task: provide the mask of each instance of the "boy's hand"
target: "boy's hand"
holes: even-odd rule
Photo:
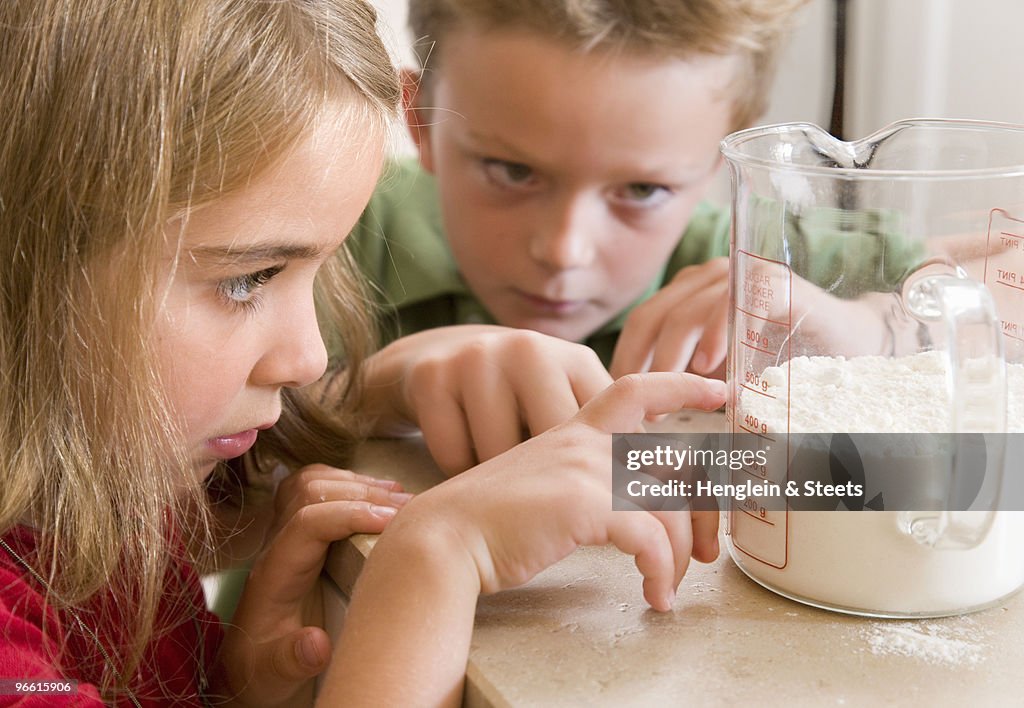
[[[687,374],[662,373],[623,377],[587,405],[574,419],[416,497],[384,536],[421,533],[442,539],[436,557],[462,558],[479,576],[481,592],[493,592],[522,584],[581,545],[613,544],[636,557],[637,567],[644,576],[644,596],[656,610],[668,610],[691,557],[708,563],[718,556],[718,512],[680,512],[612,511],[610,432],[636,431],[646,416],[673,412],[686,406],[713,411],[724,403],[724,384]],[[459,562],[450,577],[463,577]],[[465,551],[453,555],[449,546]]]
[[[422,430],[427,447],[442,470],[452,475],[504,452],[525,439],[570,419],[584,404],[612,381],[596,354],[587,347],[532,331],[492,326],[464,325],[427,330],[399,339],[371,358],[366,367],[366,392],[370,410],[379,414],[378,433],[395,434],[414,426]]]
[[[701,265],[682,269],[671,282],[629,315],[613,356],[611,372],[614,377],[641,371],[689,370],[723,379],[728,336],[729,292],[728,258],[718,258]],[[868,293],[857,299],[839,298],[808,281],[787,271],[785,285],[768,304],[772,308],[763,315],[779,322],[792,322],[793,335],[788,355],[857,355],[880,354],[893,345],[893,333],[885,331],[885,311],[893,307],[894,295],[884,293]]]
[[[706,376],[720,371],[725,361],[729,304],[729,258],[720,257],[699,265],[684,268],[664,287],[630,313],[617,343],[610,369],[612,377],[617,378],[627,374],[648,371],[692,371]]]
[[[752,293],[750,302],[745,302],[742,296],[738,298],[737,307],[749,311],[756,311],[763,317],[778,323],[788,323],[789,335],[778,353],[781,361],[796,356],[844,355],[851,356],[889,354],[896,348],[898,333],[886,327],[886,315],[901,309],[896,293],[867,291],[856,298],[842,298],[779,265],[771,264],[749,269],[747,276],[754,282],[771,282],[775,292],[768,299]],[[911,333],[916,337],[916,325]],[[747,319],[748,327],[753,320]]]
[[[312,465],[296,472],[281,482],[275,498],[275,518],[268,544],[253,567],[232,622],[227,628],[221,655],[222,679],[226,685],[213,687],[220,693],[252,706],[309,705],[312,701],[312,679],[328,666],[332,645],[321,625],[318,581],[329,544],[355,533],[380,533],[411,496],[403,493],[398,482],[377,479],[321,465]]]

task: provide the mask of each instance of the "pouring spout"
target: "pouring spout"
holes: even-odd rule
[[[731,166],[800,172],[850,180],[954,180],[1004,178],[1024,175],[1024,126],[980,121],[917,118],[895,122],[859,140],[842,141],[813,123],[790,123],[751,128],[728,135],[720,144],[722,153]]]
[[[821,159],[818,165],[848,169],[866,169],[870,168],[881,138],[872,137],[868,139],[853,141],[844,141],[836,138],[822,129],[807,134],[810,146],[817,152]]]

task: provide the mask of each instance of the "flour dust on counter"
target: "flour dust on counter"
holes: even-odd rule
[[[871,654],[882,656],[901,656],[935,665],[955,667],[968,667],[980,664],[985,660],[988,634],[971,616],[960,616],[944,621],[904,621],[894,620],[869,622],[860,630],[860,637],[866,642]]]

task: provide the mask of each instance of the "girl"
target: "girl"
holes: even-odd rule
[[[36,695],[39,704],[198,705],[209,702],[259,706],[309,703],[313,678],[330,665],[322,698],[327,705],[457,701],[477,595],[523,582],[582,543],[614,543],[636,556],[649,602],[664,611],[691,555],[705,561],[717,555],[717,518],[611,511],[606,431],[635,428],[645,415],[692,405],[711,409],[723,403],[722,386],[678,374],[624,379],[590,403],[576,418],[410,501],[395,485],[324,465],[307,466],[281,486],[269,541],[227,632],[204,609],[195,566],[216,548],[214,513],[234,500],[227,461],[250,451],[258,469],[318,461],[342,464],[350,440],[368,324],[339,248],[373,189],[400,87],[374,29],[374,13],[362,0],[11,0],[0,5],[0,121],[4,125],[0,149],[0,458],[6,478],[0,508],[0,669],[0,701],[21,700],[27,681],[77,680],[71,693]],[[335,650],[308,610],[328,544],[355,532],[379,532],[388,527],[356,589],[349,618]],[[430,399],[371,377],[367,407],[383,420],[418,419]],[[346,406],[325,411],[302,387],[343,366]],[[345,336],[346,362],[327,362],[317,314]],[[317,272],[333,294],[314,297]],[[530,509],[529,529],[513,523]]]

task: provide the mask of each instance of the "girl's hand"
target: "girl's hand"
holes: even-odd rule
[[[401,338],[371,358],[366,368],[367,395],[370,411],[377,414],[379,434],[396,434],[415,426],[422,430],[426,445],[441,469],[452,475],[502,453],[523,441],[569,419],[589,400],[612,381],[596,354],[588,347],[531,331],[492,326],[460,325],[429,330]]]
[[[714,409],[723,404],[725,389],[722,383],[685,374],[665,373],[628,376],[614,383],[571,420],[421,494],[402,511],[377,542],[357,582],[333,663],[318,698],[322,705],[459,705],[479,592],[491,592],[521,584],[582,545],[614,544],[634,557],[644,579],[644,595],[654,608],[667,611],[691,556],[707,562],[717,556],[717,513],[612,511],[610,432],[633,432],[647,415],[657,415],[688,407]]]
[[[318,581],[329,544],[357,533],[380,533],[411,496],[402,492],[399,484],[321,465],[312,465],[297,471],[281,482],[275,498],[275,518],[268,544],[252,568],[231,626],[227,627],[221,657],[225,686],[219,688],[225,697],[235,697],[245,705],[260,706],[297,704],[306,706],[312,702],[312,679],[327,667],[331,653],[331,641],[321,626]]]
[[[618,380],[570,421],[420,495],[402,515],[390,533],[416,533],[417,524],[433,536],[440,527],[442,537],[468,553],[480,578],[480,591],[488,593],[519,585],[580,546],[613,544],[636,557],[637,567],[644,576],[644,596],[655,609],[668,610],[691,557],[708,563],[718,556],[718,512],[671,512],[616,511],[612,510],[610,432],[635,432],[645,416],[673,412],[684,407],[713,410],[724,404],[724,384],[687,374],[663,374],[631,375]]]

